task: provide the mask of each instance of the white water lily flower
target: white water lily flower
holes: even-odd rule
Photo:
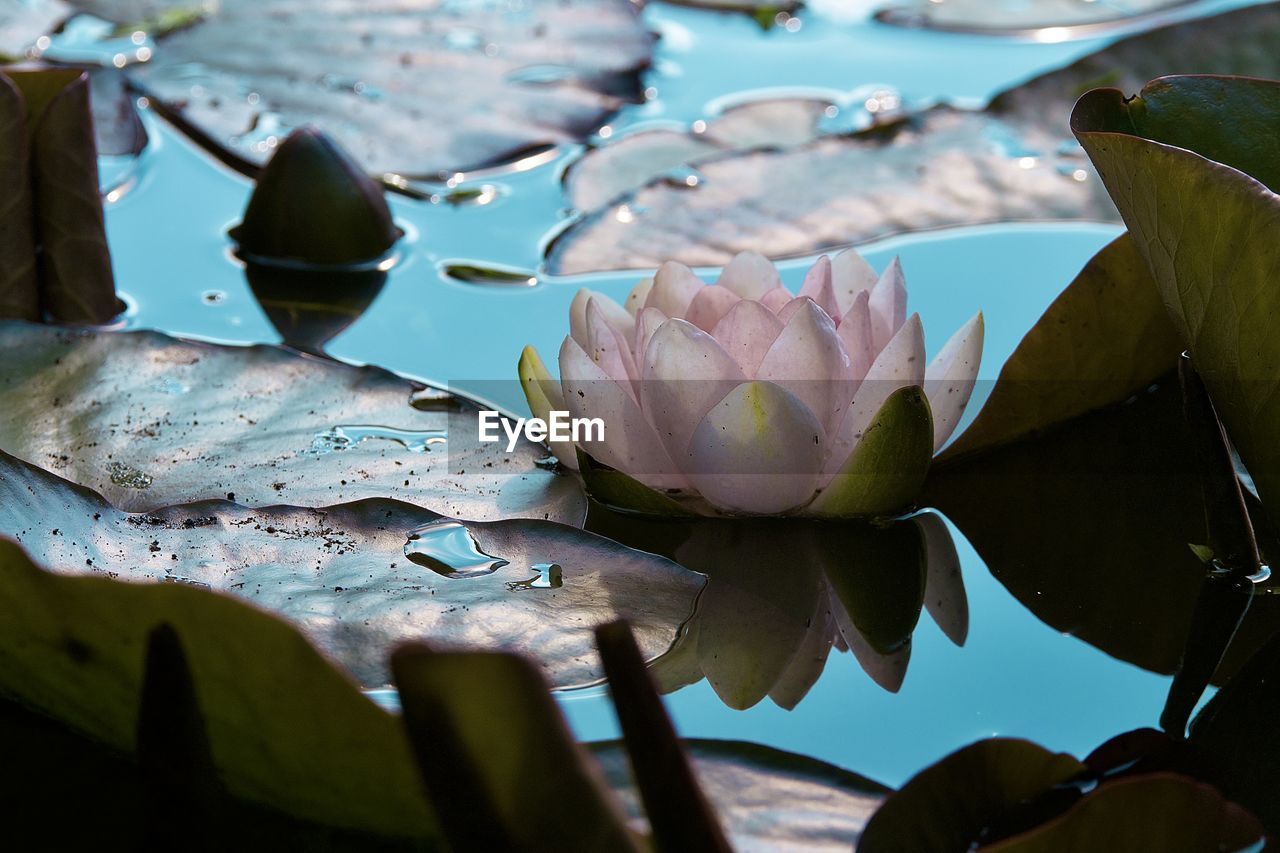
[[[879,465],[882,473],[920,458],[893,446],[898,437],[880,432],[871,462],[854,454],[880,426],[903,433],[902,442],[924,445],[924,462],[949,439],[971,395],[981,356],[984,320],[979,312],[950,339],[926,368],[923,330],[918,314],[907,315],[905,280],[897,259],[879,276],[854,250],[820,258],[807,273],[798,296],[786,291],[772,262],[754,252],[736,255],[713,286],[704,284],[688,267],[670,261],[632,291],[624,306],[601,294],[580,290],[571,305],[570,330],[559,351],[560,383],[551,380],[535,351],[526,348],[520,372],[535,417],[557,410],[604,421],[604,440],[581,445],[592,458],[645,484],[714,511],[753,514],[839,514],[859,501],[848,492],[869,487],[867,465]],[[887,401],[903,388],[923,389],[915,398],[920,414],[913,432],[882,416]],[[552,450],[565,466],[578,467],[573,444],[552,442]]]

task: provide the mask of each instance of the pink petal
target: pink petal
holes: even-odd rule
[[[833,321],[813,300],[802,296],[795,301],[800,303],[764,358],[757,373],[759,379],[776,382],[809,407],[825,431],[832,430],[854,393],[849,360],[840,341]]]
[[[629,294],[624,303],[624,308],[633,316],[637,316],[644,307],[649,294],[654,285],[654,278],[646,278],[637,283]]]
[[[879,350],[874,349],[868,291],[862,291],[855,299],[853,304],[843,317],[837,329],[838,334],[850,359],[852,377],[859,382],[863,379],[874,361]]]
[[[832,262],[832,282],[840,314],[848,312],[859,292],[869,291],[875,284],[879,276],[859,254],[851,248],[836,255]]]
[[[735,305],[715,327],[713,337],[738,365],[746,377],[753,378],[770,347],[784,328],[783,324],[774,313],[758,302],[743,299]]]
[[[776,287],[765,293],[758,301],[767,308],[776,314],[780,312],[783,308],[795,298],[789,291],[781,287]]]
[[[955,430],[971,397],[981,360],[984,334],[984,316],[979,312],[951,337],[926,370],[924,388],[933,412],[935,452],[943,446]]]
[[[724,287],[717,285],[702,287],[690,304],[685,319],[705,331],[711,331],[723,316],[741,299],[738,295]]]
[[[561,381],[566,407],[573,417],[601,418],[605,425],[603,442],[580,443],[581,448],[599,462],[619,470],[652,487],[659,488],[680,488],[687,482],[678,472],[654,430],[644,417],[639,406],[622,385],[612,380],[605,372],[570,336],[563,342],[559,356]]]
[[[922,385],[924,380],[924,349],[923,330],[918,314],[913,314],[877,357],[856,392],[852,402],[833,438],[824,471],[824,480],[837,473],[889,396],[899,388]]]
[[[654,284],[645,301],[645,307],[656,307],[669,317],[684,317],[694,297],[705,285],[688,267],[677,262],[668,261],[659,268],[655,276]]]
[[[899,260],[895,257],[871,291],[870,302],[873,337],[873,344],[877,350],[882,349],[901,328],[906,318],[907,294],[904,278]]]
[[[712,407],[745,378],[739,367],[711,336],[682,319],[672,318],[663,323],[654,334],[646,350],[642,371],[641,402],[644,412],[677,464],[684,459],[693,430]]]
[[[772,288],[782,287],[776,268],[766,257],[754,252],[743,252],[736,255],[724,268],[717,283],[727,288],[745,299],[759,299]]]
[[[823,429],[806,405],[779,385],[763,381],[742,382],[711,408],[693,432],[684,468],[691,483],[709,502],[723,510],[760,514],[778,514],[803,506],[812,499],[823,454]]]
[[[594,296],[588,300],[586,311],[588,346],[584,348],[594,361],[614,380],[623,384],[625,389],[635,397],[634,380],[638,378],[635,362],[631,350],[620,333],[606,321],[599,299]]]
[[[844,312],[840,311],[833,286],[831,261],[825,254],[811,267],[806,276],[799,292],[799,296],[807,296],[814,300],[830,317],[838,320]]]
[[[634,318],[611,298],[603,294],[583,288],[576,292],[570,307],[570,324],[571,336],[585,349],[589,349],[588,336],[588,327],[586,315],[588,301],[596,300],[603,317],[609,324],[629,340],[633,334]]]

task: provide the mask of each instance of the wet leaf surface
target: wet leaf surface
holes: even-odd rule
[[[99,577],[72,577],[40,571],[13,543],[0,540],[0,694],[55,720],[119,753],[132,754],[146,640],[153,626],[167,621],[184,641],[205,719],[214,760],[229,791],[236,796],[327,825],[421,838],[434,834],[432,818],[421,795],[399,721],[365,699],[288,625],[231,599],[178,584],[126,584]]]
[[[224,501],[207,501],[135,515],[114,509],[93,492],[0,453],[0,531],[24,544],[37,562],[59,571],[200,586],[234,595],[287,618],[366,687],[386,685],[386,657],[395,644],[420,638],[448,645],[522,650],[541,662],[549,680],[558,687],[582,685],[601,678],[591,630],[597,624],[622,617],[631,621],[647,660],[663,655],[674,643],[679,627],[690,618],[705,578],[661,558],[638,552],[564,524],[518,520],[461,525],[414,506],[378,498],[317,509],[277,506],[253,509]],[[560,584],[537,585],[539,563],[560,565]],[[460,568],[480,562],[483,572],[461,577],[444,576],[444,565]]]
[[[237,157],[260,165],[290,129],[313,123],[331,135],[371,172],[424,177],[503,162],[535,147],[577,140],[595,130],[626,100],[639,96],[637,70],[647,65],[652,41],[632,4],[619,0],[532,1],[518,9],[481,0],[386,0],[373,5],[351,0],[328,0],[320,5],[306,0],[224,0],[201,23],[162,38],[152,61],[133,71],[134,77],[153,95]],[[94,13],[116,20],[135,18],[141,10],[136,3],[94,2]]]
[[[1280,342],[1274,334],[1274,318],[1280,314],[1280,258],[1273,249],[1273,236],[1280,227],[1280,172],[1275,155],[1275,129],[1280,119],[1280,82],[1206,77],[1172,77],[1148,83],[1139,98],[1127,103],[1120,91],[1098,90],[1081,99],[1071,124],[1104,178],[1161,293],[1162,299],[1231,439],[1252,476],[1273,525],[1280,520],[1280,452],[1274,438],[1280,427]]]
[[[571,197],[593,201],[612,195],[602,208],[584,208],[585,218],[552,244],[546,261],[556,273],[655,267],[667,259],[694,265],[723,266],[737,251],[752,250],[776,257],[810,254],[834,246],[863,243],[901,232],[1005,221],[1117,220],[1117,213],[1083,153],[1071,138],[1066,119],[1075,100],[1092,86],[1113,85],[1132,93],[1151,77],[1177,72],[1280,76],[1280,61],[1272,47],[1280,22],[1280,5],[1270,4],[1167,27],[1125,39],[1095,54],[997,96],[985,111],[974,112],[943,106],[899,118],[880,110],[881,124],[852,135],[824,134],[817,116],[808,124],[785,121],[789,143],[723,144],[673,165],[676,140],[668,135],[661,145],[624,136],[617,144],[633,146],[638,161],[632,164],[603,146],[574,167],[581,175],[591,174],[590,158],[608,156],[607,169],[620,178],[602,191],[570,188]],[[669,176],[680,165],[696,168],[696,185]]]
[[[1090,0],[959,0],[890,0],[876,16],[882,21],[905,26],[976,32],[1015,32],[1050,27],[1070,27],[1122,22],[1127,19],[1179,7],[1193,0],[1123,0],[1101,3]]]
[[[750,743],[718,740],[688,739],[683,742],[691,758],[697,778],[720,819],[736,851],[790,850],[848,850],[890,789],[864,777],[817,760]],[[625,750],[619,741],[592,745],[590,749],[601,764],[610,784],[619,792],[632,818],[642,819],[639,797],[632,783]]]
[[[0,324],[0,360],[7,368],[0,382],[0,448],[102,494],[118,508],[137,511],[200,500],[227,498],[249,507],[283,503],[299,506],[321,506],[372,497],[399,498],[447,516],[480,520],[526,516],[578,524],[585,515],[585,501],[575,480],[537,466],[546,449],[523,440],[510,455],[504,444],[478,442],[475,404],[451,395],[428,392],[409,402],[423,387],[377,368],[352,366],[269,347],[229,347],[185,341],[150,332],[111,333],[79,332],[14,322]]]

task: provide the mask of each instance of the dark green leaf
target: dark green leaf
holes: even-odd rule
[[[1206,386],[1221,419],[1250,473],[1273,522],[1280,520],[1280,424],[1280,338],[1274,334],[1275,318],[1280,315],[1280,253],[1273,251],[1274,235],[1280,232],[1280,198],[1266,186],[1280,183],[1276,128],[1280,119],[1280,82],[1182,76],[1154,81],[1132,102],[1116,89],[1095,90],[1081,99],[1072,117],[1073,129],[1098,168],[1158,286],[1167,309]]]

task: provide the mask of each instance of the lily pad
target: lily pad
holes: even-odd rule
[[[870,822],[857,849],[861,852],[980,849],[1005,853],[1066,853],[1084,850],[1119,849],[1134,851],[1193,853],[1208,850],[1242,850],[1258,843],[1265,832],[1255,816],[1225,798],[1210,785],[1170,772],[1141,773],[1102,780],[1099,785],[1076,783],[1096,781],[1086,765],[1063,753],[1056,754],[1028,741],[995,737],[967,746],[919,773],[887,800]]]
[[[102,577],[72,577],[42,572],[12,541],[0,540],[0,689],[4,697],[61,723],[118,753],[132,755],[147,636],[155,625],[169,623],[183,640],[201,704],[214,761],[230,794],[327,825],[421,839],[435,836],[434,821],[421,794],[402,729],[397,719],[365,699],[287,624],[229,598],[179,584],[125,584]]]
[[[6,3],[0,9],[0,61],[16,61],[25,57],[28,51],[36,42],[38,38],[51,32],[66,18],[76,10],[62,0],[20,0]]]
[[[1109,84],[1135,91],[1146,79],[1172,71],[1280,76],[1280,55],[1272,49],[1280,24],[1280,5],[1268,4],[1171,26],[1121,40],[1073,64],[998,95],[983,112],[943,106],[904,115],[887,106],[897,98],[867,97],[861,105],[833,105],[842,111],[875,109],[876,124],[849,135],[842,128],[826,133],[822,110],[807,124],[781,118],[788,111],[776,108],[778,136],[785,132],[796,142],[728,145],[689,157],[682,166],[695,169],[697,181],[672,180],[672,157],[652,157],[653,145],[631,142],[641,163],[632,166],[603,147],[590,153],[574,168],[584,174],[600,172],[589,165],[591,158],[609,156],[609,171],[630,176],[628,187],[612,183],[602,191],[570,187],[576,198],[613,196],[603,207],[583,209],[584,217],[550,246],[546,264],[555,273],[656,267],[668,259],[692,265],[723,266],[738,252],[751,250],[778,257],[812,254],[834,246],[864,243],[902,232],[1004,221],[1117,220],[1118,214],[1082,151],[1071,138],[1067,118],[1077,97],[1094,85]],[[664,151],[680,147],[668,137]],[[694,126],[686,138],[702,139]]]
[[[577,528],[543,521],[517,520],[462,524],[397,500],[371,499],[317,509],[280,506],[251,508],[218,499],[137,514],[120,511],[92,492],[0,452],[0,532],[16,539],[43,565],[60,572],[197,586],[231,594],[285,617],[366,687],[385,686],[387,656],[396,643],[428,639],[440,645],[522,650],[540,662],[550,682],[559,688],[593,683],[601,677],[591,629],[596,624],[624,617],[632,623],[646,660],[666,653],[691,615],[705,578],[662,558],[632,550]],[[541,564],[559,566],[558,571],[539,572]]]
[[[281,503],[315,507],[373,497],[399,498],[451,517],[478,520],[528,516],[580,525],[586,502],[575,480],[538,466],[546,449],[524,440],[508,455],[503,444],[478,442],[476,404],[371,367],[357,367],[265,346],[233,347],[191,342],[151,332],[109,333],[64,330],[17,322],[0,323],[0,362],[7,368],[0,382],[0,448],[103,495],[118,508],[135,511],[222,497],[252,508]]]
[[[357,0],[329,2],[320,10],[306,0],[224,0],[200,23],[162,38],[151,61],[133,70],[134,79],[160,104],[194,126],[202,137],[250,164],[261,164],[290,130],[313,123],[332,136],[371,173],[423,177],[503,163],[535,148],[579,140],[601,126],[622,103],[640,97],[638,70],[648,65],[652,41],[634,5],[623,0],[531,0],[517,8],[476,0],[398,0],[373,7]],[[94,2],[95,13],[120,21],[138,14],[134,3]]]
[[[1112,24],[1186,5],[1194,0],[1122,0],[1100,3],[1095,0],[944,0],[891,0],[887,6],[875,15],[882,22],[905,26],[967,32],[1017,33],[1051,27],[1072,27],[1087,28],[1091,31],[1101,24]]]
[[[1196,451],[1185,433],[1182,396],[1176,378],[1170,375],[1128,401],[1061,423],[1033,437],[942,463],[932,471],[922,500],[944,512],[960,528],[995,577],[1030,611],[1056,630],[1070,634],[1112,656],[1157,673],[1174,673],[1182,660],[1206,569],[1187,545],[1207,541],[1199,469],[1191,461]],[[1269,595],[1254,596],[1249,612],[1218,667],[1215,682],[1222,683],[1280,626],[1280,601]]]
[[[1231,439],[1249,471],[1273,525],[1280,522],[1280,451],[1274,439],[1280,428],[1280,342],[1274,334],[1274,319],[1280,315],[1280,257],[1273,251],[1274,235],[1280,232],[1280,170],[1275,153],[1275,135],[1280,116],[1280,82],[1236,78],[1172,77],[1152,81],[1131,101],[1118,89],[1095,90],[1082,98],[1072,117],[1072,125],[1110,190],[1158,287],[1165,305]]]
[[[942,458],[952,458],[1027,437],[1088,412],[1120,402],[1145,389],[1175,369],[1181,346],[1161,304],[1157,290],[1129,235],[1125,233],[1098,253],[1037,321],[1002,368],[997,383],[975,420],[943,453]]]
[[[716,811],[735,849],[742,852],[787,849],[822,850],[849,850],[890,789],[864,777],[817,760],[750,743],[701,739],[683,740],[701,787]],[[619,742],[593,744],[591,748],[612,787],[622,795],[623,802],[633,819],[642,819],[639,796],[631,779],[625,750]]]

